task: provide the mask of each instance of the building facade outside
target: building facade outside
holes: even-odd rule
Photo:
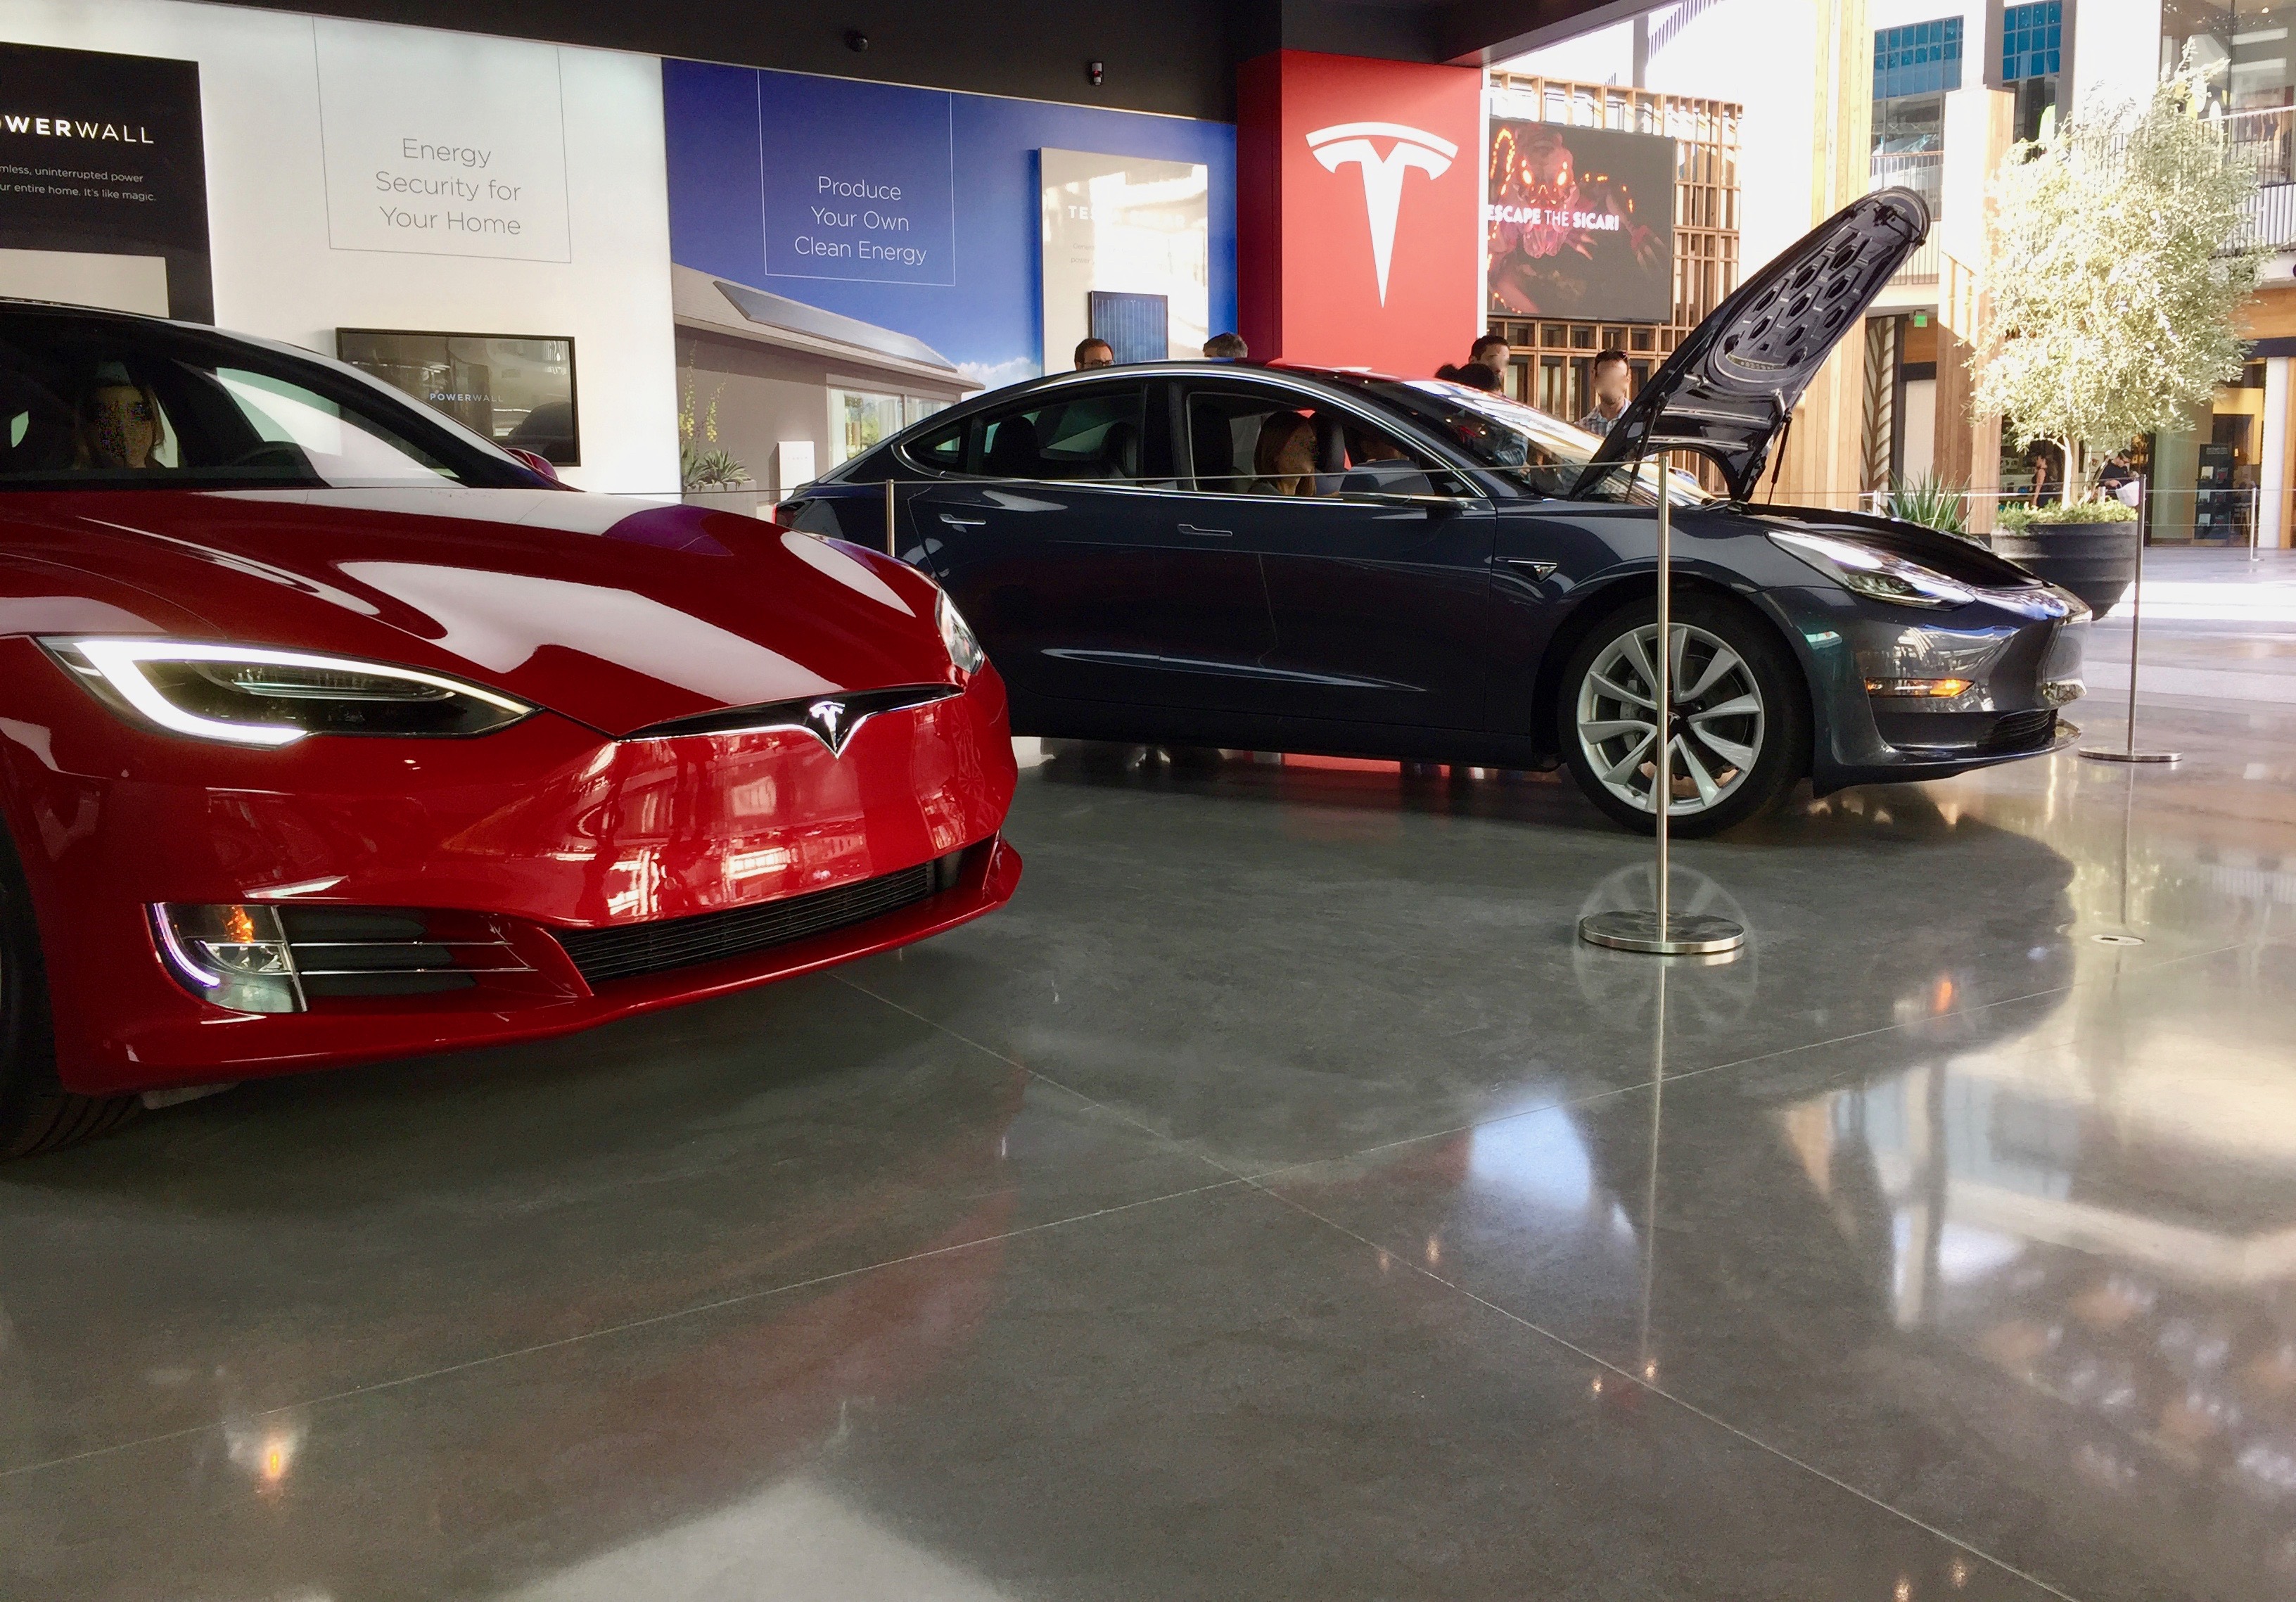
[[[1989,527],[1991,505],[2033,491],[2022,440],[1971,409],[1965,362],[1985,301],[1981,275],[1985,187],[2010,143],[2043,136],[2062,119],[2103,115],[2142,98],[2185,54],[2216,73],[2210,106],[2236,159],[2254,161],[2261,180],[2251,237],[2275,250],[2245,315],[2252,360],[2186,427],[2135,443],[2154,490],[2154,542],[2290,544],[2296,529],[2289,395],[2296,361],[2296,52],[2288,47],[2296,4],[2234,0],[1829,0],[1816,6],[1817,29],[1854,29],[1869,41],[1870,102],[1848,71],[1822,78],[1807,99],[1790,92],[1802,58],[1791,35],[1802,9],[1756,0],[1689,0],[1505,64],[1517,77],[1564,76],[1601,85],[1743,103],[1738,164],[1745,230],[1737,271],[1750,273],[1785,242],[1808,181],[1809,158],[1775,159],[1808,118],[1863,150],[1867,186],[1905,185],[1924,195],[1937,220],[1931,240],[1873,308],[1865,341],[1844,341],[1843,367],[1858,397],[1851,469],[1799,489],[1829,503],[1875,495],[1894,482],[1932,476],[1972,493],[1977,528]]]

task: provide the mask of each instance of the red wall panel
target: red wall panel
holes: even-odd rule
[[[1444,363],[1462,361],[1481,325],[1480,72],[1477,70],[1284,50],[1252,60],[1239,70],[1238,220],[1241,327],[1255,357],[1423,376]]]

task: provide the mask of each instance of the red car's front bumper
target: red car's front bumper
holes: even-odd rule
[[[619,742],[549,712],[476,740],[316,738],[276,751],[247,751],[144,732],[95,706],[26,639],[0,640],[0,674],[12,674],[29,718],[0,724],[7,821],[31,884],[53,1002],[59,1069],[67,1089],[94,1094],[194,1083],[548,1035],[816,969],[928,936],[1002,905],[1018,883],[1020,859],[996,837],[1015,783],[1003,686],[991,670],[947,701],[870,719],[836,758],[808,735],[792,732]],[[483,926],[516,955],[518,970],[446,994],[316,998],[299,1014],[235,1014],[195,998],[169,974],[155,945],[149,908],[157,902],[413,909]],[[768,948],[591,986],[554,932],[623,927],[730,911],[873,880],[961,852],[953,883],[882,915]]]

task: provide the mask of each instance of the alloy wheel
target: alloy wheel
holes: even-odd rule
[[[1676,623],[1671,628],[1669,742],[1672,786],[1669,817],[1696,817],[1721,804],[1744,784],[1759,763],[1766,729],[1765,705],[1752,667],[1725,639],[1696,625]],[[1639,811],[1652,811],[1658,735],[1655,697],[1657,627],[1654,623],[1625,631],[1598,653],[1578,688],[1575,709],[1578,738],[1594,775],[1609,792]]]

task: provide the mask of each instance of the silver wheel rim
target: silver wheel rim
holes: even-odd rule
[[[1727,642],[1702,628],[1676,622],[1671,628],[1671,817],[1693,817],[1715,809],[1738,792],[1759,764],[1766,730],[1766,710],[1753,669]],[[1655,702],[1657,627],[1654,622],[1620,635],[1598,654],[1578,689],[1575,714],[1580,749],[1596,777],[1611,793],[1639,811],[1652,811],[1657,753]]]

